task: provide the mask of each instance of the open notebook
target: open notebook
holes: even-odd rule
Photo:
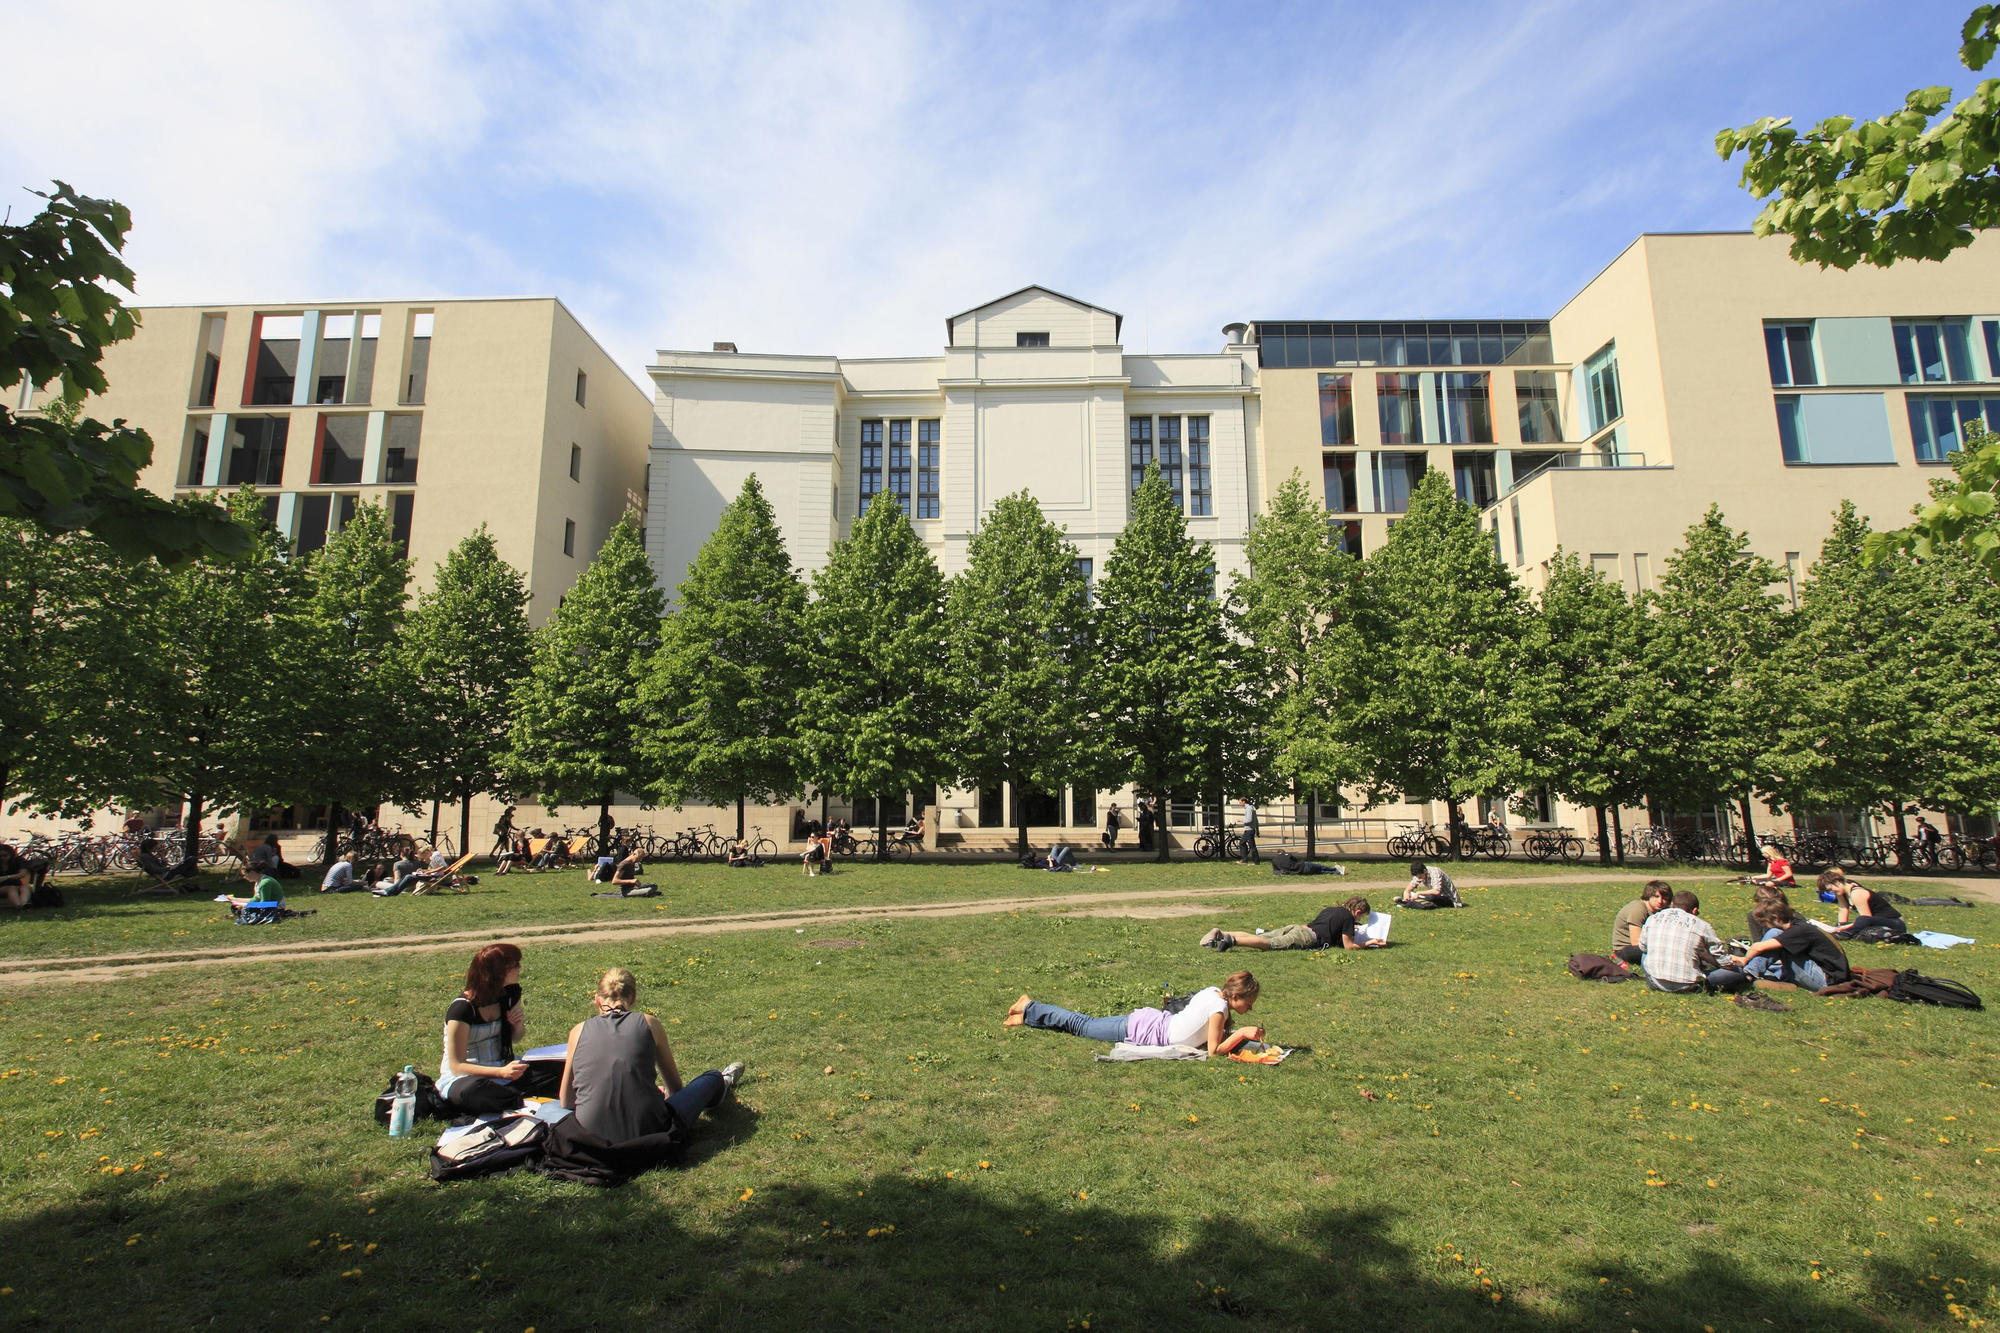
[[[1366,945],[1378,941],[1387,942],[1393,914],[1372,910],[1367,918],[1357,922],[1354,937],[1357,945]]]

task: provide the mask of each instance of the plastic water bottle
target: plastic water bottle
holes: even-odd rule
[[[406,1065],[404,1071],[394,1077],[389,1132],[392,1137],[408,1136],[412,1133],[415,1110],[415,1098],[417,1080],[413,1065]]]

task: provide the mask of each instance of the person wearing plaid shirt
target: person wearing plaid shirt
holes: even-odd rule
[[[1681,891],[1673,895],[1672,904],[1649,917],[1640,931],[1643,963],[1649,988],[1670,992],[1683,992],[1703,990],[1730,991],[1748,989],[1753,981],[1741,969],[1705,967],[1704,955],[1720,955],[1722,942],[1712,926],[1699,917],[1699,899],[1690,891]]]

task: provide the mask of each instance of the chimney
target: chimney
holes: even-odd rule
[[[712,344],[712,352],[737,354],[738,350],[736,343],[730,341],[717,341]]]

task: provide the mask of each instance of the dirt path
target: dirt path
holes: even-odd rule
[[[1083,908],[1092,916],[1127,915],[1147,919],[1200,914],[1212,898],[1294,895],[1323,899],[1339,895],[1338,882],[1317,879],[1230,887],[1087,892],[1053,895],[739,913],[626,922],[604,921],[523,926],[498,932],[488,929],[330,941],[308,941],[149,953],[108,954],[90,958],[0,960],[0,988],[60,982],[103,983],[191,968],[211,968],[296,960],[457,951],[500,934],[517,943],[586,943],[719,934],[747,930],[805,929],[847,922],[915,919]],[[1605,871],[1498,880],[1493,887],[1604,882]],[[1985,886],[1927,880],[1939,892],[1961,892],[1989,901],[1992,893]],[[1684,883],[1718,883],[1727,875],[1677,876]]]

